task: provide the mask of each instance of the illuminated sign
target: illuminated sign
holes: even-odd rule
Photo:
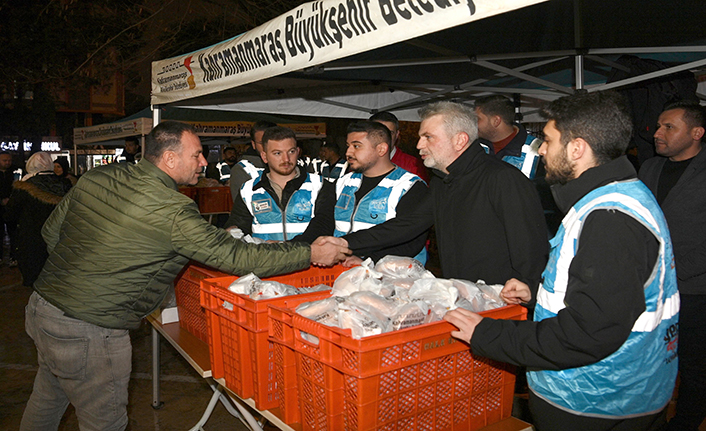
[[[52,152],[61,151],[61,142],[59,137],[42,137],[41,151]],[[20,147],[20,141],[16,138],[0,138],[0,151],[19,151]],[[22,144],[23,151],[28,152],[32,151],[32,142],[24,140],[23,139]]]

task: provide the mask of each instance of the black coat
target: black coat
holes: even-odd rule
[[[409,214],[399,214],[396,218],[369,229],[344,236],[351,249],[367,247],[387,247],[406,241],[435,224],[442,273],[443,277],[475,281],[482,279],[490,284],[504,284],[509,278],[518,278],[534,288],[538,285],[548,254],[548,239],[541,205],[533,184],[516,168],[485,153],[478,143],[474,143],[448,167],[448,176],[436,171],[430,182],[429,194],[418,205],[415,211]]]
[[[706,211],[706,150],[702,149],[698,155],[694,157],[685,171],[663,201],[661,206],[668,224],[673,244],[679,288],[680,293],[687,294],[702,295],[706,294],[706,223],[702,222]],[[639,173],[639,177],[656,196],[659,185],[659,179],[664,165],[667,159],[663,157],[655,157],[646,161],[642,166]]]
[[[12,193],[6,207],[6,219],[18,222],[17,232],[16,251],[15,255],[18,265],[23,277],[23,284],[30,287],[38,276],[48,256],[45,243],[41,234],[41,230],[44,223],[61,199],[71,186],[68,180],[47,172],[38,174],[24,181],[16,181],[13,185]]]

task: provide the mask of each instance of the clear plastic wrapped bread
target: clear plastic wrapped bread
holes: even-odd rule
[[[351,336],[355,339],[441,320],[447,311],[459,307],[476,312],[488,310],[506,305],[499,295],[502,285],[489,286],[480,280],[475,283],[465,280],[436,278],[415,259],[395,256],[386,256],[373,267],[371,259],[367,259],[361,266],[355,267],[341,274],[333,284],[332,298],[299,305],[296,312],[319,323],[351,329]],[[314,342],[315,337],[306,334],[308,340]]]

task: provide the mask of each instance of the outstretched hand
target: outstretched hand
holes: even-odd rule
[[[457,309],[447,312],[444,319],[458,328],[460,330],[451,332],[451,336],[462,340],[470,344],[470,342],[476,327],[483,318],[478,314],[458,307]]]
[[[514,278],[512,278],[506,282],[500,294],[503,300],[509,304],[529,303],[531,299],[531,292],[528,285]]]
[[[311,264],[318,266],[332,266],[339,262],[344,260],[352,254],[351,250],[347,247],[347,241],[341,238],[329,237],[318,237],[311,245]]]

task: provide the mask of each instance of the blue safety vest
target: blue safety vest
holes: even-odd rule
[[[224,161],[222,161],[216,164],[216,168],[218,171],[220,176],[219,181],[221,182],[225,182],[230,179],[231,173],[231,169],[229,165]]]
[[[519,169],[530,179],[534,179],[540,159],[540,156],[538,150],[542,143],[540,139],[534,137],[528,134],[519,156],[507,155],[503,156],[502,160],[511,165]]]
[[[265,172],[261,170],[257,178],[249,180],[242,185],[240,195],[253,217],[252,228],[252,236],[268,240],[276,240],[281,241],[288,240],[304,232],[314,215],[315,203],[322,186],[322,179],[319,175],[300,173],[307,177],[298,190],[294,192],[287,202],[285,209],[286,218],[272,196],[263,186],[253,189],[254,185],[258,183]]]
[[[336,183],[335,230],[333,235],[340,237],[353,232],[370,228],[396,217],[396,207],[403,195],[417,182],[423,180],[419,177],[399,167],[395,167],[378,185],[364,196],[356,206],[355,194],[362,184],[362,173],[348,173]],[[427,259],[426,246],[415,258],[424,264]]]
[[[236,163],[241,166],[248,175],[253,179],[258,178],[261,173],[265,169],[259,168],[254,165],[250,161],[244,159]]]
[[[576,415],[613,419],[652,414],[661,411],[670,400],[674,386],[677,372],[676,356],[679,301],[671,240],[665,219],[653,195],[643,183],[637,180],[628,180],[609,184],[591,191],[572,207],[564,219],[555,237],[550,241],[551,249],[548,263],[538,292],[534,320],[539,321],[556,316],[566,305],[564,301],[567,289],[569,268],[578,248],[578,241],[584,221],[590,212],[605,209],[622,212],[639,221],[655,235],[660,244],[658,257],[653,274],[644,287],[646,310],[638,317],[626,342],[616,351],[607,357],[590,365],[558,371],[528,371],[528,383],[534,393],[556,407]]]

